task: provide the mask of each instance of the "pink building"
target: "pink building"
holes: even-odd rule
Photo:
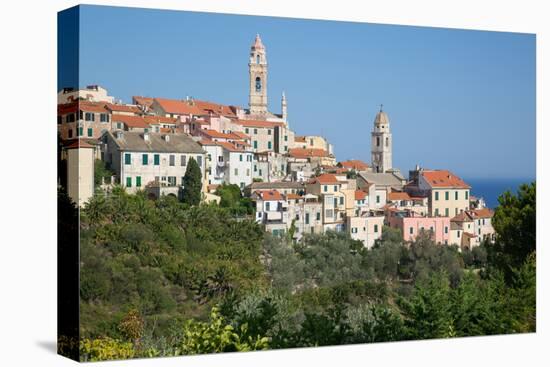
[[[404,241],[413,241],[422,230],[432,234],[432,238],[436,243],[443,244],[448,244],[450,239],[450,217],[431,217],[423,216],[411,211],[399,211],[394,209],[389,211],[387,217],[390,227],[395,228],[399,228],[402,232]]]

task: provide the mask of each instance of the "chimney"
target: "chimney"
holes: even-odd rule
[[[117,130],[116,133],[116,138],[118,139],[122,139],[123,137],[123,132],[121,130]]]
[[[150,141],[150,137],[149,132],[145,132],[143,135],[143,136],[144,141],[148,141],[146,142]]]
[[[170,135],[166,134],[165,136],[164,134],[164,140],[167,142],[171,141],[170,140]]]

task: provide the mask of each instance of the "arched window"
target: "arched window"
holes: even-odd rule
[[[376,137],[376,146],[380,146],[380,137]]]
[[[260,64],[260,55],[257,55],[256,58],[256,63],[259,64]]]
[[[256,77],[255,82],[256,82],[255,85],[256,92],[260,92],[262,87],[261,83],[261,79],[260,77]]]
[[[389,145],[389,139],[390,138],[386,137],[386,147],[390,146]]]

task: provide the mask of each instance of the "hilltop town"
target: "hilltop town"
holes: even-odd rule
[[[258,34],[249,51],[249,108],[189,98],[172,99],[150,96],[133,96],[131,104],[121,103],[100,86],[92,85],[82,89],[65,88],[58,93],[58,131],[60,139],[60,156],[66,163],[66,190],[76,204],[83,207],[98,189],[108,194],[116,184],[132,194],[143,189],[152,201],[166,194],[182,200],[184,179],[189,159],[194,159],[200,168],[202,179],[202,199],[206,202],[220,203],[220,196],[215,194],[221,185],[236,185],[254,204],[254,220],[275,235],[289,234],[298,241],[306,234],[330,231],[347,232],[354,239],[362,241],[365,247],[371,248],[381,236],[385,226],[400,229],[405,242],[413,240],[421,233],[427,233],[437,243],[468,248],[480,245],[484,240],[494,241],[494,232],[491,221],[494,212],[485,206],[483,199],[470,196],[471,186],[449,170],[414,167],[406,177],[392,163],[392,135],[389,116],[382,106],[373,121],[371,137],[371,163],[355,160],[337,161],[333,146],[325,137],[316,135],[296,135],[292,128],[284,92],[281,97],[280,114],[268,109],[268,68],[266,48]],[[96,160],[101,160],[112,173],[111,177],[95,183],[94,170]]]

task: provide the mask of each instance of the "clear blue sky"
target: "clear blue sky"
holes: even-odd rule
[[[428,168],[446,168],[466,178],[535,178],[535,35],[522,34],[277,18],[92,6],[83,6],[80,15],[80,85],[99,84],[107,88],[110,94],[127,102],[135,95],[181,98],[190,95],[196,98],[248,107],[248,59],[250,46],[258,32],[266,46],[269,66],[268,93],[270,110],[279,114],[281,91],[286,91],[290,125],[298,134],[324,135],[334,144],[337,160],[356,158],[370,162],[370,134],[374,117],[381,102],[390,118],[394,142],[394,166],[406,173],[417,163]]]

